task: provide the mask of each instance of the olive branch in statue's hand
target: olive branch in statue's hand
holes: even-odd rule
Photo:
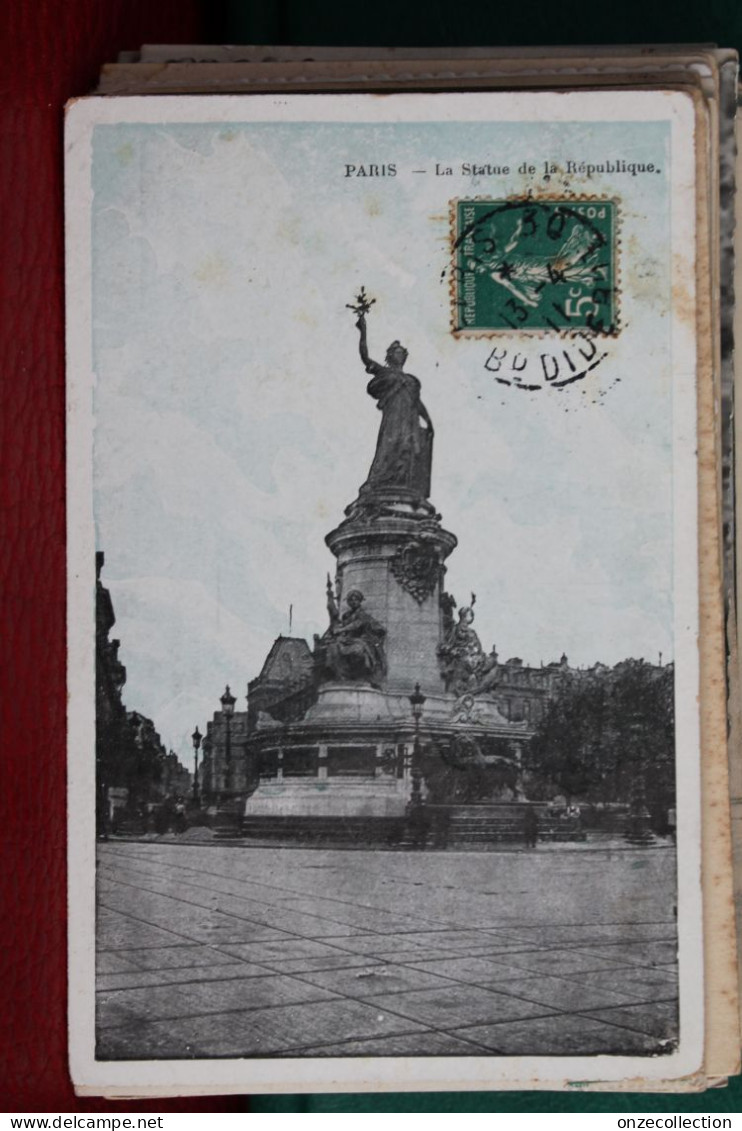
[[[346,309],[351,309],[357,316],[359,322],[365,319],[365,315],[370,311],[371,306],[375,303],[376,299],[368,297],[365,291],[365,287],[362,287],[359,293],[356,297],[356,302],[351,304],[346,304]]]

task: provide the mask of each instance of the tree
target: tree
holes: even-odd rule
[[[606,737],[608,688],[601,672],[584,679],[579,678],[582,673],[572,672],[563,676],[555,696],[549,704],[526,751],[525,769],[537,782],[549,783],[570,798],[574,796],[584,797],[600,792],[606,777]]]
[[[649,807],[656,827],[663,827],[668,809],[674,805],[674,666],[656,667],[642,660],[628,659],[610,669],[598,666],[592,670],[565,672],[527,750],[525,764],[531,779],[531,792],[537,792],[539,785],[556,788],[572,800],[629,803],[634,776],[643,773]]]

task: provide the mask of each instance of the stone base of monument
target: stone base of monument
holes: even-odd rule
[[[278,840],[301,843],[338,843],[344,846],[385,845],[389,847],[468,850],[484,850],[507,846],[528,846],[526,810],[531,809],[536,815],[537,827],[531,846],[541,843],[584,842],[588,836],[578,821],[567,821],[549,812],[546,806],[525,802],[482,804],[446,805],[425,803],[412,811],[408,804],[403,815],[360,815],[356,812],[329,814],[319,808],[311,814],[301,805],[295,815],[250,812],[243,821],[243,835],[249,838]]]
[[[525,724],[507,721],[490,698],[433,691],[426,696],[419,730],[420,805],[414,800],[415,728],[409,696],[393,688],[379,689],[368,683],[325,682],[304,717],[292,723],[259,722],[250,745],[260,784],[245,803],[241,832],[248,838],[278,840],[300,844],[385,845],[402,849],[439,849],[476,850],[528,843],[529,809],[535,820],[537,841],[585,840],[579,821],[568,821],[544,805],[531,803],[523,796],[520,769],[522,747],[528,736]],[[467,792],[466,784],[484,792],[468,801],[460,800]],[[474,763],[465,761],[472,748],[476,751]]]
[[[316,702],[307,712],[302,721],[302,725],[338,724],[342,725],[365,724],[389,724],[410,726],[410,707],[409,694],[402,690],[396,692],[393,688],[382,691],[367,683],[336,683],[328,682],[320,688]],[[453,696],[440,693],[429,695],[426,700],[426,724],[450,720],[454,702]]]
[[[279,781],[262,781],[258,789],[246,802],[244,818],[248,822],[258,818],[285,818],[290,821],[299,818],[391,818],[403,817],[409,794],[409,787],[405,779],[386,776],[343,776],[339,773],[331,778],[321,777],[299,779],[288,776]]]
[[[216,809],[212,819],[211,826],[216,839],[233,839],[242,836],[242,802],[240,798],[231,798],[220,803]]]
[[[402,845],[404,838],[405,822],[403,817],[334,817],[321,815],[292,817],[246,817],[243,823],[243,836],[253,840],[268,840],[288,842],[299,844],[336,844],[344,847],[387,846]]]
[[[532,828],[532,843],[545,842],[577,842],[587,840],[587,835],[579,820],[567,820],[551,812],[546,805],[530,802],[511,801],[493,804],[486,802],[471,804],[427,806],[431,831],[431,842],[438,847],[483,847],[501,844],[525,844],[527,840],[527,815],[529,810],[535,819]]]
[[[246,801],[242,826],[245,836],[282,839],[407,844],[442,844],[447,840],[441,831],[449,817],[440,808],[441,821],[422,838],[420,819],[412,831],[410,823],[416,733],[408,694],[391,686],[382,691],[368,683],[335,682],[320,686],[316,701],[299,721],[282,725],[268,719],[258,724],[250,745],[259,778],[258,787]],[[493,701],[433,690],[427,696],[419,733],[421,757],[442,767],[443,752],[464,737],[497,740],[500,744],[499,762],[509,761],[517,774],[525,724],[513,724],[502,716]],[[422,770],[421,796],[426,812],[433,798]]]

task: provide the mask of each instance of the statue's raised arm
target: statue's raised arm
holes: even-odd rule
[[[374,373],[382,367],[371,358],[368,352],[366,320],[366,315],[376,300],[366,295],[365,287],[362,287],[353,304],[346,304],[347,308],[352,310],[357,314],[356,325],[360,333],[359,346],[359,351],[364,366],[369,373]]]
[[[326,590],[327,594],[327,608],[331,629],[339,622],[340,617],[338,603],[337,592],[328,573],[327,578]]]
[[[361,359],[367,372],[374,373],[381,368],[380,364],[371,358],[368,351],[366,322],[364,314],[359,314],[356,324],[360,334],[359,341],[359,350]]]

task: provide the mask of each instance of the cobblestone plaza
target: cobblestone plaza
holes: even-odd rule
[[[621,845],[541,846],[533,851],[398,852],[118,841],[99,844],[97,969],[98,1057],[105,1059],[217,1057],[659,1054],[672,1048],[677,1031],[677,980],[674,887],[675,854],[669,846],[635,850]]]

